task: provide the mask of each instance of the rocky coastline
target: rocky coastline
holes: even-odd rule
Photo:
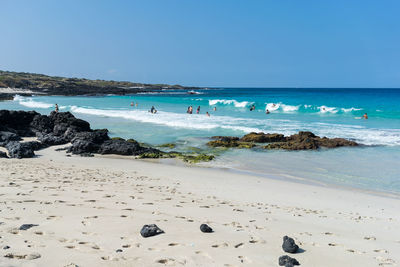
[[[188,162],[207,161],[212,160],[215,156],[196,153],[188,154],[176,152],[166,152],[147,146],[140,145],[136,140],[130,139],[126,140],[122,138],[109,138],[107,129],[91,129],[90,124],[86,121],[76,118],[69,112],[57,112],[53,111],[50,115],[42,115],[34,111],[18,111],[0,110],[0,146],[6,148],[9,153],[1,152],[0,157],[21,158],[30,158],[35,156],[34,151],[56,145],[71,144],[64,149],[69,153],[85,156],[92,156],[92,154],[111,154],[127,156],[136,156],[139,158],[178,158]],[[23,137],[37,137],[36,141],[23,142]]]
[[[48,115],[43,115],[34,111],[20,111],[0,110],[0,146],[6,149],[8,154],[0,151],[0,157],[23,158],[30,158],[35,156],[34,151],[51,146],[69,144],[65,149],[68,153],[90,156],[94,154],[113,154],[127,156],[135,156],[139,158],[178,158],[187,162],[212,161],[215,156],[202,153],[184,153],[172,151],[166,152],[140,143],[133,139],[110,138],[107,129],[91,129],[90,124],[86,121],[77,118],[69,112],[52,112]],[[288,150],[315,150],[321,148],[333,148],[345,146],[359,146],[356,142],[340,138],[329,138],[317,136],[310,132],[301,132],[287,137],[281,134],[255,133],[250,133],[242,137],[222,136],[215,136],[206,144],[211,147],[279,149]],[[36,137],[36,141],[22,141],[24,137]],[[169,143],[168,148],[172,148]]]
[[[71,78],[51,76],[40,74],[19,72],[0,71],[0,88],[8,89],[3,92],[0,89],[0,100],[11,100],[16,93],[10,92],[14,90],[19,92],[17,93],[24,96],[31,96],[36,94],[45,95],[62,95],[66,96],[87,95],[105,95],[109,94],[120,95],[124,95],[135,94],[143,92],[154,92],[171,89],[183,89],[187,90],[198,89],[197,87],[190,87],[178,85],[158,84],[134,83],[133,82],[119,81],[93,80],[81,78]]]

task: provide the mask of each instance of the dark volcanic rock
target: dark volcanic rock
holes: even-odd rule
[[[226,136],[213,136],[212,139],[214,139],[214,140],[207,143],[208,146],[215,147],[220,147],[233,148],[231,147],[240,148],[251,148],[255,146],[256,145],[248,142],[244,142],[240,141],[238,137]]]
[[[333,148],[347,146],[358,146],[358,144],[356,142],[348,140],[341,138],[335,138],[331,139],[324,137],[316,140],[318,144],[320,147]]]
[[[49,146],[65,144],[68,142],[66,138],[63,137],[65,136],[56,136],[52,133],[47,134],[37,133],[38,140],[42,142],[44,144]]]
[[[206,224],[201,224],[200,228],[201,232],[205,233],[209,233],[213,232],[213,229]]]
[[[18,141],[22,139],[16,134],[11,132],[4,131],[0,131],[0,145],[4,145],[10,141]]]
[[[108,134],[108,130],[107,129],[104,129],[100,130],[95,130],[91,132],[83,132],[77,133],[73,139],[71,140],[72,145],[68,150],[68,152],[72,152],[73,154],[92,153],[97,153],[101,145],[104,141],[109,140]]]
[[[22,224],[19,228],[19,230],[27,230],[33,227],[38,226],[38,224]]]
[[[0,158],[8,158],[7,154],[5,152],[1,151],[0,152]]]
[[[317,149],[321,147],[329,148],[333,148],[345,146],[355,146],[359,145],[356,142],[340,138],[336,138],[330,139],[325,137],[321,138],[315,135],[311,132],[303,132],[301,131],[297,134],[292,135],[287,138],[287,142],[281,142],[269,144],[263,148],[270,149],[274,149],[297,150],[313,150]]]
[[[18,111],[0,110],[0,131],[6,131],[13,132],[21,136],[34,136],[34,133],[29,126],[35,116],[40,114],[33,111]]]
[[[144,225],[140,232],[141,236],[145,238],[157,235],[165,232],[159,228],[158,227],[158,226],[154,224],[149,224],[151,225]]]
[[[34,151],[49,146],[66,144],[70,142],[72,144],[67,151],[85,156],[93,156],[92,153],[126,155],[130,155],[139,156],[145,154],[160,155],[167,155],[156,149],[142,146],[133,139],[125,140],[121,138],[110,139],[108,133],[108,129],[98,130],[92,130],[89,123],[83,120],[75,118],[70,112],[57,112],[53,111],[49,116],[43,115],[33,111],[16,111],[0,110],[0,146],[4,146],[8,149],[10,157],[19,158],[34,157]],[[18,142],[23,137],[36,136],[40,142]],[[194,156],[192,156],[183,157],[184,160]]]
[[[73,127],[78,131],[90,131],[90,124],[87,122],[83,120],[75,118],[70,112],[57,112],[53,111],[49,116],[49,118],[53,121],[54,125],[63,124],[68,126]]]
[[[139,143],[135,142],[129,142],[122,139],[112,139],[104,142],[100,147],[98,151],[98,153],[103,154],[108,154],[129,155],[137,155],[141,154],[145,152],[151,152],[149,148],[145,148],[140,146]]]
[[[30,158],[34,156],[34,149],[36,145],[30,143],[32,142],[21,143],[17,141],[10,141],[12,142],[8,142],[5,146],[8,151],[10,157],[13,158]]]
[[[290,256],[285,255],[280,257],[279,258],[279,265],[281,266],[290,267],[296,265],[300,265],[300,264],[295,258],[291,258]]]
[[[298,250],[299,248],[297,244],[296,246],[294,239],[287,236],[284,236],[283,239],[282,249],[286,252],[289,253],[296,253]]]
[[[228,142],[232,142],[239,141],[239,137],[227,136],[214,136],[212,137],[211,138],[211,139],[219,141]]]
[[[30,126],[34,132],[38,133],[37,132],[45,134],[50,133],[52,132],[54,125],[53,121],[51,120],[49,116],[43,115],[37,114],[39,115],[34,116],[33,120],[31,121]]]
[[[247,142],[263,143],[282,142],[286,141],[286,137],[282,134],[276,134],[278,133],[270,134],[266,134],[261,132],[259,133],[258,133],[253,132],[243,136],[240,140],[240,141]]]
[[[322,138],[313,134],[312,132],[308,132],[300,131],[299,133],[286,137],[281,134],[275,134],[257,133],[253,132],[246,135],[239,139],[238,137],[222,136],[216,136],[212,137],[213,141],[208,142],[207,145],[213,147],[242,148],[252,148],[257,146],[256,143],[269,143],[261,148],[268,149],[302,150],[315,150],[321,147],[329,148],[333,148],[345,146],[358,146],[356,142],[340,138],[332,138],[332,139],[324,137]]]

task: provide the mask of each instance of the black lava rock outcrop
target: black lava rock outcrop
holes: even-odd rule
[[[93,153],[107,154],[130,155],[136,156],[145,153],[156,153],[161,151],[156,149],[144,147],[134,140],[114,139],[109,138],[107,129],[99,130],[92,130],[89,123],[83,120],[77,118],[69,112],[52,112],[48,116],[32,111],[18,111],[0,110],[0,146],[6,147],[10,158],[29,158],[35,155],[34,151],[50,146],[71,143],[68,152],[85,155]],[[23,137],[34,137],[35,135],[39,141],[25,142],[20,142]],[[2,157],[7,156],[2,154]]]
[[[238,137],[224,136],[214,136],[210,138],[214,140],[207,143],[208,146],[215,147],[235,148],[251,148],[255,146],[255,144],[254,143],[241,141],[240,140]]]
[[[296,253],[298,250],[299,248],[297,244],[296,246],[294,239],[287,236],[284,236],[283,239],[282,249],[286,252],[289,253]]]
[[[311,132],[306,132],[300,131],[300,133],[285,137],[283,134],[250,133],[242,137],[242,138],[226,136],[217,136],[211,137],[212,141],[208,142],[207,145],[214,147],[239,148],[250,148],[257,147],[267,149],[301,150],[315,150],[321,148],[333,148],[347,146],[358,146],[358,143],[341,138],[330,138],[317,136]],[[260,144],[267,144],[265,145],[258,145]]]
[[[149,224],[151,225],[144,225],[141,230],[140,233],[142,236],[143,237],[145,238],[157,235],[164,233],[164,231],[160,229],[157,225],[153,224]]]
[[[30,158],[34,156],[34,147],[37,147],[33,145],[32,146],[31,142],[23,143],[21,143],[17,141],[11,141],[7,143],[6,143],[5,147],[8,151],[9,156],[12,158]]]
[[[274,134],[265,133],[261,133],[263,132],[257,133],[254,132],[247,134],[240,138],[240,141],[247,142],[263,143],[280,142],[285,142],[287,138],[282,134],[272,133]]]

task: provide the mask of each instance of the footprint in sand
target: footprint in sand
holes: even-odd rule
[[[225,247],[226,247],[230,246],[226,243],[221,243],[223,244],[215,244],[210,247],[216,248]]]
[[[372,251],[375,251],[373,252],[380,253],[388,253],[388,251],[384,249],[376,249]]]
[[[89,226],[91,223],[87,221],[81,221],[81,223],[85,226]]]
[[[239,259],[241,263],[252,263],[252,262],[248,257],[244,256],[238,256]]]
[[[175,259],[171,258],[163,258],[165,259],[160,259],[155,262],[158,263],[166,265],[175,265],[175,264],[177,261]]]
[[[241,247],[245,244],[244,243],[240,243],[238,244],[237,244],[233,247],[237,248]]]
[[[208,253],[201,251],[196,251],[195,254],[203,256],[207,258],[211,259],[211,257]]]

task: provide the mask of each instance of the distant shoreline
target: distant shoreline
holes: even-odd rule
[[[105,95],[109,94],[120,95],[126,95],[147,92],[155,92],[163,90],[167,90],[182,89],[186,90],[201,89],[198,87],[163,84],[156,84],[136,83],[124,81],[93,80],[82,78],[70,78],[31,73],[2,71],[0,69],[0,100],[10,100],[16,93],[24,96],[41,95],[51,95],[70,96],[85,95],[89,96],[94,95]]]

